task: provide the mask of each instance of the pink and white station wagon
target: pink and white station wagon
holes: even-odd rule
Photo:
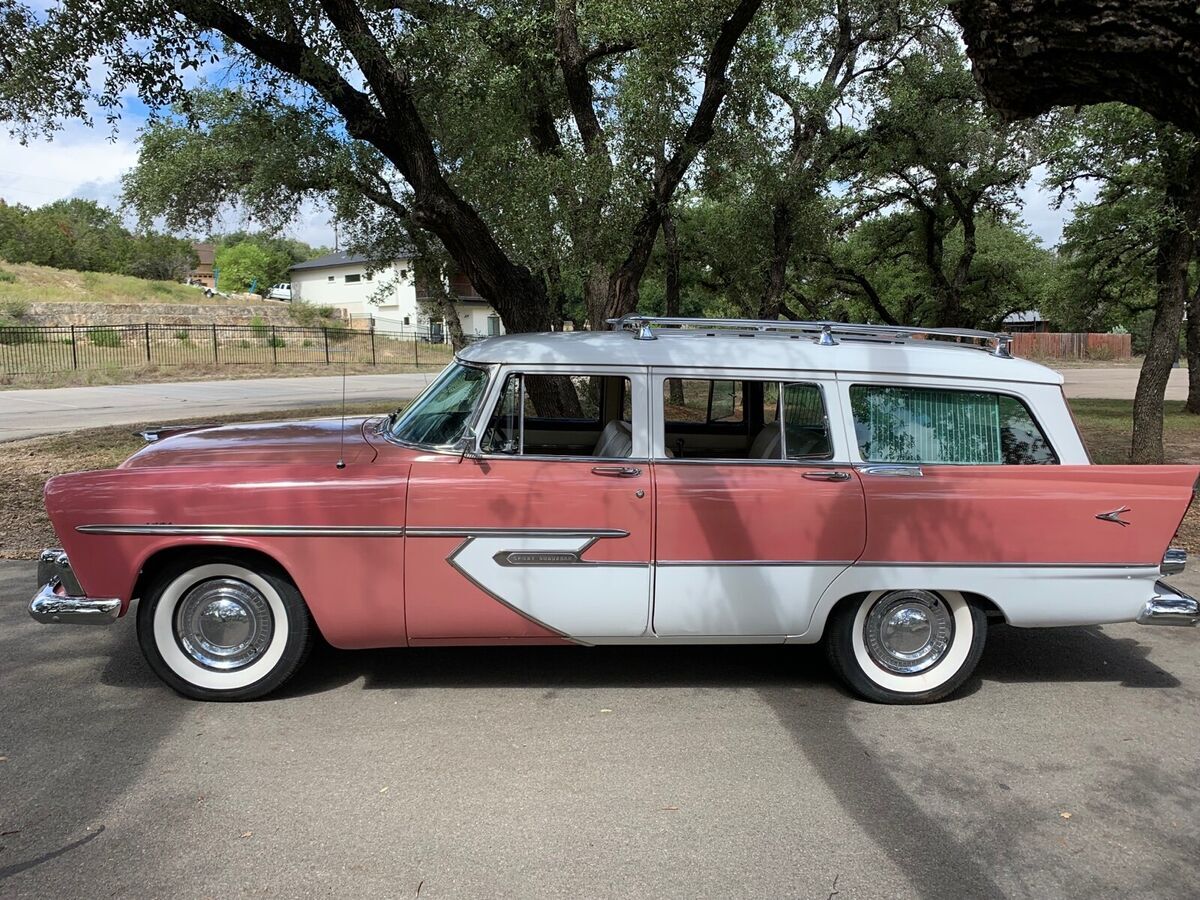
[[[1200,467],[1091,466],[1054,371],[1010,356],[1005,334],[835,324],[626,317],[609,332],[504,335],[471,345],[402,413],[363,419],[164,429],[116,469],[57,476],[46,485],[45,503],[63,548],[45,551],[31,613],[39,622],[111,622],[137,602],[137,637],[152,668],[176,691],[198,699],[251,699],[279,687],[299,668],[318,633],[337,648],[494,644],[825,643],[833,667],[856,694],[874,701],[909,703],[941,699],[963,684],[981,658],[989,619],[1023,627],[1125,622],[1196,625],[1199,604],[1157,578],[1183,569],[1185,553],[1167,548],[1191,501]]]

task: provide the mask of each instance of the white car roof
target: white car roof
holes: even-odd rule
[[[685,367],[768,370],[937,376],[1062,385],[1064,378],[1058,372],[1025,359],[999,357],[978,347],[938,340],[886,341],[839,336],[837,345],[821,345],[807,335],[753,334],[664,329],[656,332],[657,340],[637,340],[630,331],[526,333],[490,337],[471,344],[458,353],[459,360],[478,364]]]

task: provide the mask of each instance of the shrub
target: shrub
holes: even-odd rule
[[[295,302],[288,305],[289,315],[296,324],[306,327],[318,327],[334,325],[341,322],[334,307],[326,305],[315,305],[303,302]]]
[[[14,283],[17,281],[17,277],[14,273],[0,269],[0,283]]]
[[[174,338],[181,342],[187,342],[190,338],[190,333],[186,330],[181,329],[174,332]]]
[[[29,305],[27,301],[19,299],[7,299],[0,303],[0,318],[12,319],[15,320],[22,319],[29,313]]]
[[[257,337],[266,337],[270,332],[270,326],[265,323],[261,316],[256,315],[252,318],[249,326]]]
[[[277,336],[273,336],[268,339],[268,346],[275,348],[282,348],[287,346],[285,340]]]
[[[249,349],[253,347],[253,344],[248,340],[242,339],[238,340],[235,346],[240,349]]]
[[[115,348],[122,346],[122,341],[120,333],[115,330],[107,328],[90,330],[89,335],[92,344],[98,347]]]

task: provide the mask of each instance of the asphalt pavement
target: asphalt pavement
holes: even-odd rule
[[[106,426],[140,423],[157,423],[206,416],[336,405],[342,398],[342,376],[306,377],[207,381],[10,390],[0,391],[0,441]],[[416,396],[437,374],[436,370],[412,374],[356,375],[345,378],[347,403],[378,401],[385,412]]]
[[[929,707],[884,707],[857,702],[835,685],[818,649],[801,647],[470,648],[348,652],[320,649],[279,697],[249,704],[204,704],[181,699],[159,683],[141,659],[129,619],[107,628],[38,625],[24,611],[35,582],[33,563],[0,563],[0,897],[171,897],[605,898],[609,897],[904,898],[1196,896],[1200,815],[1200,629],[1122,626],[1041,630],[993,628],[979,672],[952,701]],[[1200,578],[1183,576],[1180,586],[1200,590]]]

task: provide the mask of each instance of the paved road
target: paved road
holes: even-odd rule
[[[78,387],[50,389],[0,391],[0,441],[93,427],[176,420],[210,415],[277,410],[338,404],[341,400],[342,380],[340,376],[309,377]],[[419,393],[437,372],[429,373],[349,376],[346,380],[347,402],[379,401],[385,411]]]
[[[891,708],[857,703],[835,687],[818,651],[806,648],[479,648],[346,653],[322,649],[280,698],[252,704],[200,704],[180,699],[158,683],[140,659],[130,621],[104,630],[36,625],[23,611],[34,582],[31,563],[0,563],[0,894],[6,898],[309,896],[414,898],[672,897],[840,898],[1195,897],[1200,821],[1200,631],[1135,626],[1033,631],[994,628],[978,675],[956,700],[927,708]]]
[[[1112,367],[1108,368],[1068,368],[1061,370],[1066,379],[1065,392],[1071,398],[1133,399],[1140,370],[1136,367]],[[1178,368],[1171,371],[1165,399],[1174,400],[1186,400],[1188,392],[1187,368]]]

